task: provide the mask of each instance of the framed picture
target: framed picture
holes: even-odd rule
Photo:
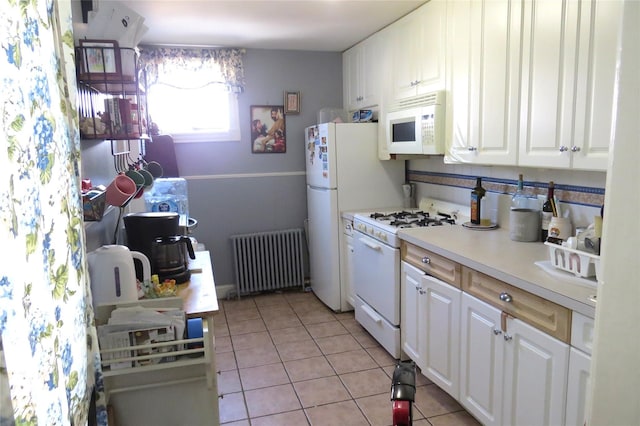
[[[121,74],[121,66],[118,42],[114,40],[84,40],[80,39],[80,48],[81,72],[90,76],[106,78],[120,76]]]
[[[285,91],[284,100],[285,107],[284,114],[296,114],[300,113],[300,92],[293,92]]]
[[[250,106],[251,136],[251,147],[252,153],[286,153],[286,148],[285,116],[283,110],[284,106]]]

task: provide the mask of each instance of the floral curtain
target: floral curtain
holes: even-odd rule
[[[86,262],[79,174],[80,149],[75,101],[75,80],[71,10],[71,0],[5,0],[0,3],[0,41],[2,48],[0,58],[2,141],[0,148],[0,238],[4,247],[0,269],[0,414],[0,424],[41,425],[87,424],[93,384],[101,385],[101,374]],[[103,403],[104,393],[98,392],[98,417],[90,423],[106,424],[106,408]]]
[[[211,70],[211,82],[222,79],[221,83],[225,84],[230,92],[243,93],[245,84],[243,62],[244,49],[236,49],[228,48],[222,49],[200,48],[171,48],[144,46],[140,48],[140,61],[147,74],[147,84],[152,85],[161,80],[163,74],[170,73],[177,69],[181,69],[193,71],[200,70]]]

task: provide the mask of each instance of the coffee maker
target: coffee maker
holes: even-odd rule
[[[178,284],[188,281],[190,277],[187,256],[195,260],[195,254],[189,237],[179,235],[179,214],[175,212],[141,212],[126,214],[123,219],[127,237],[127,245],[130,250],[138,251],[147,256],[151,264],[151,273],[158,275],[160,280],[175,279]],[[136,277],[142,281],[142,266],[136,261]]]

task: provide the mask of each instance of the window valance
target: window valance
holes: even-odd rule
[[[173,74],[177,71],[196,70],[211,71],[211,79],[206,83],[222,83],[226,85],[229,91],[236,93],[243,93],[245,84],[244,80],[243,57],[246,50],[235,48],[187,48],[140,46],[140,61],[147,74],[147,84],[154,84],[162,80],[163,75]]]

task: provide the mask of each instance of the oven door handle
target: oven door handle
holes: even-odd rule
[[[364,238],[360,238],[359,240],[365,245],[370,248],[374,250],[379,251],[381,250],[381,246],[377,244],[373,243],[368,240]]]
[[[375,311],[365,304],[364,303],[361,307],[361,308],[374,322],[378,324],[382,322],[382,319]]]

